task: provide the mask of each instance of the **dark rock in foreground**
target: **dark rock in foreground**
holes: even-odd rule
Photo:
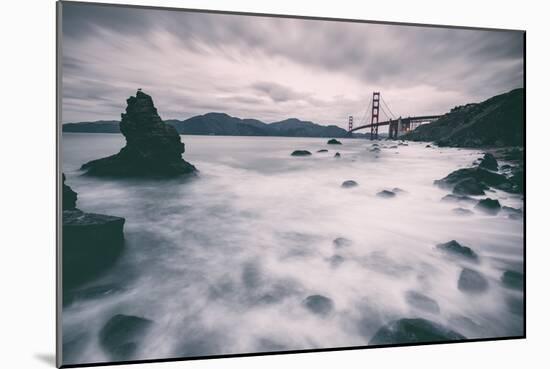
[[[476,271],[468,268],[464,268],[461,273],[458,282],[458,287],[460,291],[471,293],[481,293],[487,290],[489,285],[487,279],[483,275]]]
[[[296,150],[291,153],[291,156],[307,156],[312,155],[311,152],[310,152],[306,150]]]
[[[341,187],[346,188],[350,188],[358,186],[358,183],[356,181],[352,180],[345,180],[341,185]]]
[[[459,182],[454,186],[453,190],[453,194],[462,195],[485,195],[485,190],[489,188],[482,183],[477,182],[474,178],[468,178]]]
[[[139,317],[118,314],[112,317],[103,327],[99,333],[99,341],[103,349],[108,353],[112,360],[118,361],[131,359],[139,347],[144,335],[149,331],[153,323],[151,320],[146,319]]]
[[[368,344],[371,345],[381,345],[411,343],[421,343],[456,340],[462,340],[466,338],[462,335],[437,323],[424,319],[400,319],[390,323],[378,330]]]
[[[76,192],[72,190],[69,186],[65,184],[66,177],[65,176],[63,172],[62,177],[62,209],[65,210],[71,210],[76,208],[77,194]]]
[[[523,290],[524,286],[524,274],[519,272],[513,271],[506,271],[502,274],[501,279],[501,281],[507,288],[519,290]]]
[[[440,314],[440,308],[437,302],[433,299],[421,293],[414,291],[407,291],[405,297],[407,302],[412,306],[418,309],[423,310],[430,313],[436,314]]]
[[[485,153],[482,159],[479,164],[479,167],[493,171],[497,171],[498,169],[498,163],[494,156],[493,155],[489,153]]]
[[[471,168],[465,168],[459,169],[451,173],[442,179],[434,181],[435,184],[443,188],[455,188],[459,183],[468,180],[466,189],[472,188],[474,183],[480,189],[485,189],[489,186],[513,193],[516,190],[512,183],[503,175],[478,167],[473,167]],[[481,191],[477,190],[477,195]]]
[[[318,315],[327,315],[334,309],[334,305],[331,299],[321,295],[312,295],[307,297],[304,301],[304,306],[309,310],[314,313]]]
[[[87,175],[117,177],[172,177],[196,172],[196,168],[181,158],[182,153],[186,150],[179,134],[173,126],[164,123],[158,114],[150,96],[138,90],[135,96],[128,97],[126,112],[122,114],[122,119],[120,123],[120,129],[126,140],[126,146],[117,154],[104,158],[91,161],[82,166]]]
[[[328,140],[327,143],[328,144],[335,144],[339,145],[343,144],[339,141],[333,138],[333,139]]]
[[[470,247],[462,245],[455,240],[451,240],[451,241],[444,243],[436,245],[436,248],[449,254],[459,256],[468,259],[472,261],[478,261],[478,256]]]
[[[487,198],[479,201],[475,207],[475,209],[479,210],[485,213],[492,215],[496,215],[501,209],[501,207],[499,201],[493,199]]]
[[[388,190],[384,190],[377,193],[378,198],[379,197],[386,198],[391,198],[395,197],[396,194],[393,192]]]
[[[122,251],[124,243],[123,227],[125,222],[125,218],[99,214],[85,213],[78,209],[63,211],[63,240],[62,247],[63,261],[62,265],[63,281],[63,287],[68,288],[75,286],[92,279],[113,265]]]

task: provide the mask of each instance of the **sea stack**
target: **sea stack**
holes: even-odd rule
[[[198,170],[191,164],[182,159],[185,148],[180,136],[174,127],[164,123],[158,114],[151,97],[138,89],[136,96],[132,96],[127,99],[126,113],[121,114],[120,130],[126,139],[126,146],[121,149],[119,153],[108,157],[91,161],[83,165],[81,169],[86,170],[86,174],[94,176],[123,177],[171,177],[194,173]]]

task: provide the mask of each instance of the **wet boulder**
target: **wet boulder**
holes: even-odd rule
[[[326,149],[321,149],[316,152],[318,153],[325,153],[329,151]]]
[[[472,178],[468,178],[459,182],[454,186],[453,190],[453,194],[462,195],[485,195],[485,190],[489,188],[482,183],[479,182]]]
[[[501,210],[501,206],[499,201],[494,199],[487,198],[485,199],[479,200],[479,201],[475,207],[475,209],[476,209],[490,215],[495,215]]]
[[[383,198],[392,198],[396,196],[395,192],[393,192],[388,190],[384,190],[377,193],[377,196]]]
[[[501,281],[505,287],[512,289],[519,290],[523,290],[524,286],[524,274],[516,271],[512,271],[508,270],[503,273],[501,277]]]
[[[340,158],[341,156],[342,155],[338,152],[336,152],[334,156],[336,158]]]
[[[341,185],[341,187],[346,188],[358,187],[358,183],[356,181],[352,180],[345,180]]]
[[[327,315],[333,311],[334,307],[333,301],[329,298],[321,295],[311,295],[306,298],[303,302],[304,306],[310,311],[315,314],[323,316]]]
[[[469,203],[476,203],[476,200],[468,196],[462,195],[461,195],[450,194],[443,197],[442,197],[441,201],[447,202],[451,202],[462,203],[460,202]]]
[[[339,141],[335,139],[331,139],[327,141],[327,144],[338,145],[339,145],[343,144]]]
[[[120,130],[126,140],[126,145],[115,155],[91,161],[82,165],[81,169],[85,170],[87,175],[105,177],[173,177],[186,174],[191,174],[197,171],[195,167],[182,158],[185,148],[180,136],[174,127],[163,122],[159,115],[151,97],[138,89],[136,96],[132,96],[127,99],[126,112],[121,115]]]
[[[470,293],[483,293],[488,289],[489,285],[487,279],[480,273],[472,269],[467,268],[463,268],[458,281],[458,289],[463,292]]]
[[[118,314],[112,317],[102,328],[99,333],[99,341],[101,346],[106,352],[112,360],[119,361],[132,359],[141,345],[144,335],[152,328],[153,321],[141,317]]]
[[[312,155],[311,152],[310,152],[306,150],[296,150],[291,153],[291,156],[308,156]]]
[[[333,240],[333,244],[335,248],[342,248],[351,246],[353,243],[351,240],[343,237],[339,237]]]
[[[78,209],[63,211],[62,226],[62,259],[63,287],[69,288],[90,280],[102,273],[113,265],[123,250],[124,240],[123,228],[125,222],[124,218],[102,214],[86,213]]]
[[[471,261],[478,261],[478,256],[470,247],[462,245],[455,240],[448,241],[450,242],[443,243],[436,245],[437,249],[446,253],[450,255],[457,256],[467,259]]]
[[[400,319],[391,322],[379,329],[367,344],[374,345],[404,344],[407,343],[421,343],[456,340],[462,340],[466,338],[461,334],[432,321],[418,318],[419,319]]]
[[[493,155],[489,153],[485,153],[479,164],[479,167],[493,171],[497,171],[498,169],[498,163],[494,156]]]
[[[406,291],[405,298],[408,304],[418,309],[434,314],[440,314],[440,308],[437,302],[433,299],[421,293],[414,291]]]
[[[434,184],[442,188],[449,188],[454,189],[457,184],[468,179],[470,183],[476,182],[481,187],[485,186],[485,187],[489,186],[505,190],[510,190],[510,182],[506,176],[494,172],[478,167],[474,167],[470,168],[464,168],[456,170],[445,177],[434,181]]]

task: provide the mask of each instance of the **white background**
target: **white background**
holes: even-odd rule
[[[248,0],[217,1],[213,0],[127,0],[125,3],[317,16],[522,29],[527,29],[527,138],[528,142],[527,215],[527,296],[528,338],[524,340],[321,353],[135,365],[131,368],[261,368],[335,367],[358,368],[385,368],[389,367],[462,369],[486,366],[502,368],[543,367],[548,364],[549,297],[550,247],[548,236],[548,152],[550,143],[548,112],[549,27],[543,1],[478,1],[460,0],[448,1],[394,0],[374,1],[340,0],[323,3],[319,1],[277,0],[256,1]],[[0,215],[0,289],[0,366],[6,368],[28,368],[53,367],[55,350],[55,60],[55,2],[51,0],[12,0],[2,2],[0,28],[1,42],[0,157],[1,188]]]

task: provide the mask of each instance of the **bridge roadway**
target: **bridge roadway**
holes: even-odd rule
[[[425,121],[435,120],[441,117],[441,115],[429,115],[425,116],[420,116],[401,118],[402,124],[406,124],[411,122],[414,121],[420,122]],[[390,123],[397,123],[397,118],[396,120],[392,120],[380,122],[372,124],[372,123],[356,127],[355,127],[348,132],[353,132],[360,129],[369,128],[373,126],[381,126],[390,125]]]

